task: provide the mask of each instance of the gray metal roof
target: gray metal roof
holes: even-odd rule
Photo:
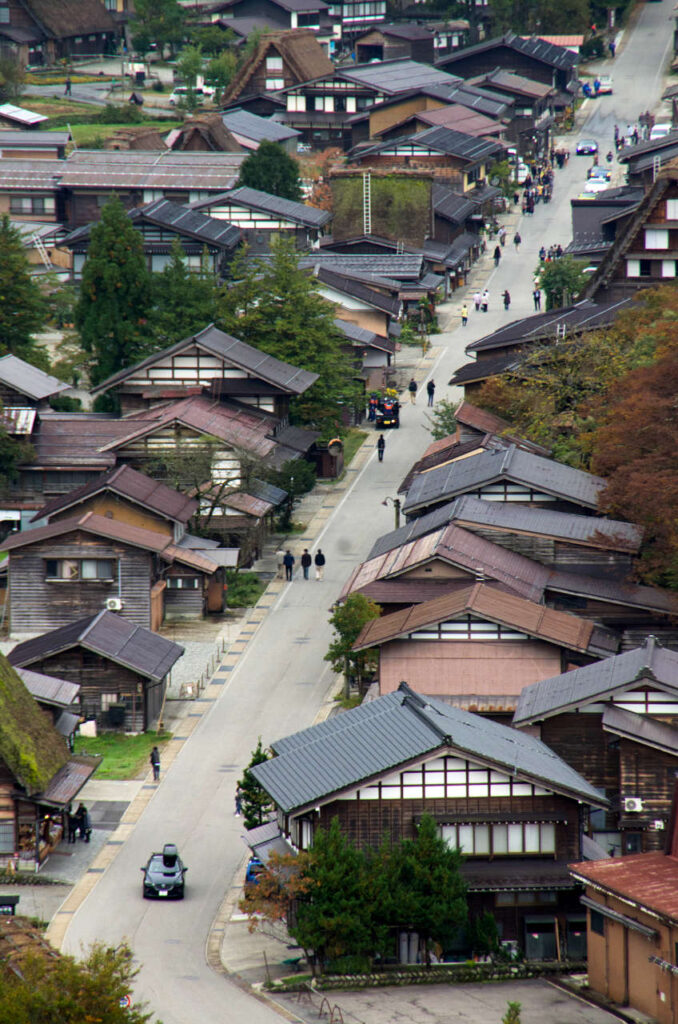
[[[639,680],[648,681],[659,689],[678,693],[678,653],[661,647],[650,636],[645,646],[625,653],[612,656],[597,662],[527,686],[523,689],[518,701],[514,717],[514,725],[524,725],[600,700],[638,685]]]
[[[34,400],[39,401],[69,389],[69,385],[48,374],[14,355],[8,354],[0,358],[0,380],[7,385]]]
[[[386,313],[393,317],[398,317],[401,309],[401,303],[399,299],[394,299],[361,282],[346,276],[341,273],[322,266],[317,266],[315,275],[320,282],[325,285]]]
[[[81,646],[156,682],[163,680],[176,662],[184,654],[184,648],[148,629],[131,623],[115,613],[104,610],[97,614],[51,631],[20,644],[11,651],[8,658],[12,665],[23,667],[76,645]]]
[[[195,335],[183,340],[168,348],[150,356],[145,360],[110,377],[96,388],[91,390],[93,394],[104,391],[156,362],[179,352],[188,345],[194,342],[201,347],[245,370],[293,394],[302,394],[318,379],[318,375],[283,362],[229,335],[210,324]]]
[[[241,109],[236,109],[222,114],[222,119],[226,128],[233,133],[255,141],[266,140],[276,142],[280,142],[300,136],[300,132],[268,117],[262,117]]]
[[[0,150],[6,147],[16,147],[29,149],[34,147],[39,148],[48,145],[56,147],[65,145],[71,140],[71,133],[67,131],[27,130],[2,130],[0,134]]]
[[[283,219],[306,226],[314,228],[321,228],[332,219],[332,215],[329,211],[323,210],[298,202],[272,195],[256,189],[245,186],[241,186],[230,190],[225,193],[192,204],[192,208],[197,209],[222,203],[226,205],[232,204],[276,215]]]
[[[427,86],[446,85],[459,81],[458,77],[426,64],[404,58],[387,61],[380,61],[341,69],[338,73],[342,78],[377,89],[381,94],[392,95]]]
[[[604,479],[552,460],[540,457],[511,446],[507,451],[491,450],[416,476],[408,493],[403,509],[406,514],[434,503],[439,503],[498,481],[510,481],[551,495],[555,498],[596,509],[598,496],[606,485]]]
[[[17,673],[30,693],[38,702],[68,708],[77,700],[81,685],[60,678],[32,671],[25,668],[17,668]]]
[[[48,120],[47,116],[17,106],[9,103],[0,105],[0,118],[5,118],[22,124],[31,125],[36,125]]]
[[[463,224],[468,217],[477,212],[478,206],[468,196],[457,193],[444,185],[434,182],[432,192],[433,209],[436,215],[457,224]]]
[[[371,275],[399,282],[411,282],[418,281],[422,270],[423,258],[421,254],[404,253],[402,254],[392,253],[354,254],[323,252],[315,252],[300,256],[299,265],[303,268],[312,268],[319,267],[341,274],[358,274],[363,282]]]
[[[503,144],[495,140],[474,136],[443,126],[434,126],[409,135],[399,136],[369,148],[356,151],[350,159],[352,161],[359,161],[371,155],[380,154],[388,155],[392,151],[398,152],[411,147],[421,147],[457,157],[472,163],[480,163],[499,156],[505,149]]]
[[[558,69],[572,70],[579,60],[579,55],[566,48],[557,45],[535,36],[524,38],[512,32],[507,32],[503,36],[487,39],[475,45],[467,47],[444,56],[437,62],[441,66],[453,65],[461,59],[504,47],[511,49]]]
[[[665,722],[659,721],[647,715],[641,715],[613,705],[608,705],[603,713],[602,722],[604,731],[665,752],[675,756],[678,751],[678,728]]]
[[[594,788],[541,741],[485,718],[420,695],[402,683],[397,691],[383,696],[274,743],[275,757],[250,769],[277,805],[286,813],[323,802],[409,762],[440,751],[457,751],[471,760],[508,772],[513,776],[599,806],[608,803]]]
[[[468,345],[465,351],[469,353],[514,345],[522,345],[526,342],[544,339],[556,340],[559,334],[566,330],[568,336],[585,331],[601,328],[613,322],[621,312],[632,307],[634,301],[632,296],[605,303],[596,303],[590,300],[584,300],[571,306],[563,307],[516,320]]]

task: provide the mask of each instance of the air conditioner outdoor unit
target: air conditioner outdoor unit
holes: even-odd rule
[[[624,799],[624,812],[640,812],[643,808],[643,802],[640,798],[634,797],[628,797]]]
[[[107,610],[112,611],[122,611],[123,603],[121,599],[116,597],[112,597],[107,599],[105,605]]]

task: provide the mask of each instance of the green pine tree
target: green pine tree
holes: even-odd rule
[[[194,274],[187,269],[185,255],[179,239],[175,237],[172,245],[170,261],[162,272],[153,276],[152,284],[154,300],[154,308],[150,325],[157,344],[164,347],[199,331],[216,318],[217,287],[214,276],[207,267]]]
[[[318,374],[320,378],[307,392],[292,401],[291,412],[293,421],[316,427],[328,438],[345,429],[344,423],[360,400],[360,392],[351,360],[343,348],[344,338],[334,325],[335,308],[318,293],[316,280],[299,268],[299,255],[292,240],[279,237],[271,245],[272,261],[248,260],[246,252],[238,257],[232,265],[233,282],[222,293],[219,309],[221,327],[250,345],[293,365]]]
[[[262,746],[261,736],[259,738],[257,746],[253,752],[250,762],[238,784],[241,793],[242,811],[245,827],[251,829],[263,824],[268,818],[273,806],[270,798],[261,785],[254,777],[249,769],[268,760],[269,756]]]
[[[4,214],[0,220],[0,354],[11,353],[27,361],[36,363],[46,368],[45,360],[32,335],[43,327],[47,314],[47,305],[37,283],[30,273],[30,267],[19,231],[13,227],[8,216]]]
[[[150,346],[150,330],[147,318],[151,310],[152,294],[151,276],[146,265],[141,234],[135,230],[118,197],[114,195],[102,208],[100,221],[93,227],[88,255],[84,265],[79,298],[75,312],[76,324],[80,332],[83,347],[92,357],[91,380],[96,385],[126,366],[132,365],[148,353]]]
[[[288,154],[280,144],[267,140],[263,140],[256,151],[246,158],[241,167],[238,185],[251,187],[290,200],[301,201],[302,197],[298,162]]]

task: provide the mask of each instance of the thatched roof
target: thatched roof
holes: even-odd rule
[[[111,14],[99,0],[22,0],[22,4],[48,36],[52,38],[67,38],[104,32],[111,33],[116,32],[116,24]]]
[[[0,759],[4,762],[19,784],[23,786],[29,795],[43,791],[54,776],[68,762],[69,754],[66,742],[55,730],[48,715],[40,709],[37,703],[5,656],[0,653]]]
[[[247,86],[257,70],[265,61],[267,56],[274,55],[282,57],[285,66],[295,78],[295,84],[334,74],[335,67],[321,46],[312,30],[297,29],[266,33],[261,38],[257,46],[231,83],[223,98],[223,106],[232,103],[237,97],[248,94]]]
[[[60,955],[43,936],[39,929],[25,917],[0,916],[0,979],[4,974],[7,979],[13,974],[23,979],[23,967],[27,960],[37,958],[50,962],[57,962]]]
[[[197,114],[187,118],[181,128],[169,133],[166,139],[166,146],[175,151],[188,150],[196,148],[214,151],[241,153],[244,148],[226,127],[220,113]]]

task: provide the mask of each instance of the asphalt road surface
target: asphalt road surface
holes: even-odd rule
[[[209,927],[243,857],[240,820],[233,817],[235,783],[260,735],[265,744],[311,723],[332,680],[323,657],[329,642],[328,611],[353,567],[365,556],[375,538],[392,528],[392,510],[380,504],[386,495],[395,495],[398,484],[430,439],[423,391],[416,406],[404,405],[401,429],[388,435],[384,463],[373,454],[317,540],[327,555],[325,582],[296,580],[285,587],[222,693],[178,756],[121,852],[71,920],[64,948],[75,953],[97,940],[115,943],[126,937],[142,967],[135,993],[146,1000],[165,1024],[272,1024],[281,1020],[272,1008],[244,993],[236,984],[210,971],[204,956]],[[487,285],[491,294],[488,314],[471,312],[469,325],[432,339],[441,351],[431,373],[437,382],[436,398],[460,399],[445,383],[466,358],[463,346],[509,321],[532,312],[532,277],[540,245],[567,244],[571,236],[569,199],[582,189],[589,160],[574,157],[556,176],[554,201],[519,222],[523,243],[518,255],[509,243],[498,269],[488,272]],[[604,153],[612,142],[613,124],[634,120],[659,97],[662,85],[659,69],[672,44],[672,5],[666,0],[644,6],[633,32],[614,63],[606,62],[605,70],[614,76],[614,95],[589,102],[583,134],[597,137]],[[140,865],[166,841],[176,842],[189,868],[186,900],[172,904],[142,901]],[[500,295],[507,287],[513,298],[509,315],[501,309]],[[575,138],[566,141],[573,152]]]

